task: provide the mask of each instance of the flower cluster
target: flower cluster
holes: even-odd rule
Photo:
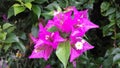
[[[54,49],[55,51],[57,47],[58,47],[61,42],[66,42],[66,40],[69,40],[70,42],[71,47],[70,50],[70,62],[71,62],[76,58],[77,58],[81,55],[86,51],[90,49],[94,48],[94,46],[91,46],[88,42],[83,39],[83,37],[88,30],[92,28],[96,28],[100,27],[96,25],[91,22],[88,18],[87,12],[88,10],[79,11],[74,7],[69,7],[67,8],[66,8],[64,12],[59,12],[55,11],[53,19],[49,20],[45,27],[44,28],[42,24],[39,24],[39,29],[38,38],[36,38],[32,36],[31,35],[31,39],[34,41],[35,47],[34,45],[34,49],[30,57],[28,58],[44,58],[46,60],[48,59],[53,51]],[[51,29],[52,27],[56,27],[57,29],[56,31],[52,32],[49,31],[50,27]],[[65,37],[63,36],[62,35],[62,34],[66,35]]]

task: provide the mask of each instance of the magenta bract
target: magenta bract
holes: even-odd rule
[[[66,40],[64,39],[70,40],[71,47],[70,56],[70,62],[72,62],[86,51],[91,49],[95,47],[93,46],[91,46],[88,42],[83,39],[83,37],[88,30],[94,28],[99,28],[99,26],[91,22],[88,17],[88,10],[79,11],[73,6],[71,7],[66,8],[64,12],[59,12],[55,11],[53,19],[49,20],[48,21],[48,22],[44,28],[41,23],[40,25],[39,23],[39,27],[38,38],[36,38],[32,36],[31,37],[32,41],[33,39],[34,45],[35,43],[34,49],[30,57],[28,58],[44,58],[46,60],[49,58],[53,50],[54,50],[58,47],[59,43],[63,42]],[[58,30],[54,32],[50,32],[47,30],[53,27],[54,25]],[[67,36],[66,38],[65,36],[65,39],[61,37],[63,33],[64,34],[68,35]]]
[[[35,44],[33,52],[29,58],[44,58],[46,61],[50,56],[50,55],[54,49],[56,49],[59,43],[64,41],[64,39],[63,38],[59,36],[59,32],[54,32],[52,33],[47,31],[42,25],[43,24],[39,24],[39,26],[40,30],[39,28],[38,38],[37,39],[32,36],[31,35],[31,39],[34,41],[34,45]]]
[[[81,55],[86,51],[94,48],[94,46],[92,46],[86,41],[80,37],[75,37],[77,38],[71,39],[71,48],[70,61],[71,62],[75,59],[79,57]]]

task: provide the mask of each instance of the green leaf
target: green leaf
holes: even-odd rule
[[[25,9],[25,7],[18,4],[14,4],[13,6],[14,10],[14,14],[15,16],[20,13],[24,11]]]
[[[25,53],[26,49],[22,42],[20,41],[21,42],[14,43],[12,47],[12,48],[16,50],[17,49],[18,49],[22,52]]]
[[[31,32],[34,37],[37,37],[38,33],[38,28],[34,26],[32,26]]]
[[[56,54],[59,60],[63,63],[64,67],[65,68],[66,68],[70,54],[70,42],[68,41],[65,42],[60,44],[57,49],[56,52]]]
[[[21,33],[19,37],[24,40],[28,39],[27,38],[25,33],[23,33],[25,32]]]
[[[117,20],[117,25],[120,29],[120,18],[118,19]]]
[[[0,32],[2,32],[2,29],[0,24]]]
[[[2,41],[6,39],[6,37],[7,33],[5,32],[0,32],[0,41]]]
[[[101,12],[103,12],[109,9],[110,5],[109,2],[102,2],[101,7],[100,5],[101,9]]]
[[[32,7],[32,4],[30,3],[25,3],[25,5],[24,3],[25,7],[29,9],[30,11]]]
[[[9,44],[5,44],[4,47],[5,52],[7,52],[10,47],[11,47],[11,43],[7,43]]]
[[[22,3],[23,3],[22,0],[16,0],[17,2]]]
[[[120,17],[120,12],[118,11],[116,11],[116,19],[119,19]]]
[[[33,2],[40,4],[42,4],[49,1],[47,0],[36,0]]]
[[[25,52],[26,48],[25,47],[21,41],[19,39],[14,33],[10,33],[9,35],[8,33],[7,40],[6,38],[5,43],[14,43],[14,42],[20,45],[17,46],[20,47],[23,52]]]
[[[117,48],[113,49],[113,50],[111,54],[116,55],[114,54],[120,53],[120,48]]]
[[[2,48],[2,44],[0,44],[0,50]]]
[[[26,3],[29,3],[35,1],[33,0],[22,0]]]
[[[48,30],[48,31],[53,32],[57,31],[57,28],[54,26],[49,29]]]
[[[21,48],[21,52],[22,50],[25,54],[26,49],[23,43],[19,40],[17,43],[18,43],[20,48]]]
[[[39,19],[41,12],[41,11],[40,7],[37,5],[33,5],[32,8],[33,12],[38,16]]]
[[[8,32],[6,33],[10,33],[14,31],[16,27],[14,26],[10,27],[9,28],[9,29],[5,30]]]
[[[8,11],[8,15],[7,18],[9,18],[14,15],[14,11],[13,7],[10,7]]]
[[[111,68],[111,66],[113,62],[113,56],[110,56],[106,59],[104,59],[103,66],[103,68]]]
[[[62,8],[65,8],[67,4],[65,0],[57,0],[57,1]],[[74,2],[75,2],[75,1],[74,0]]]
[[[115,18],[115,13],[111,14],[110,14],[108,18],[110,22],[116,23],[115,22],[116,19]]]
[[[87,2],[84,6],[84,7],[89,9],[93,9],[93,3],[89,4]]]
[[[115,63],[120,62],[120,53],[118,54],[116,54],[113,58],[113,63]]]
[[[120,62],[118,62],[118,68],[120,68]]]
[[[103,36],[110,36],[112,34],[110,30],[111,28],[112,30],[112,26],[113,27],[115,23],[111,23],[103,27]]]
[[[112,7],[108,9],[105,15],[106,16],[107,16],[115,12],[116,9]]]
[[[21,6],[21,4],[17,4],[17,3],[12,6],[15,7]]]
[[[4,30],[12,26],[13,26],[13,25],[9,23],[5,23],[3,26],[3,30]]]
[[[59,5],[59,3],[58,5],[56,1],[50,4],[46,7],[47,9],[53,11],[53,10],[62,11],[62,10]]]
[[[46,12],[45,10],[44,13],[40,14],[45,17],[45,20],[48,20],[53,17],[54,13],[54,11]]]
[[[93,9],[93,3],[96,1],[92,0],[91,1],[89,0],[84,4],[83,2],[83,5],[84,7],[89,9]]]
[[[9,33],[7,36],[6,41],[4,42],[8,43],[19,42],[19,40],[17,36],[13,33]]]

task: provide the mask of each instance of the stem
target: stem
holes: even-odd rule
[[[116,42],[116,25],[115,23],[114,30],[114,39],[113,46],[116,48],[117,47]]]
[[[66,4],[66,8],[68,5],[68,0],[65,0]]]
[[[63,67],[66,68],[66,66]]]
[[[17,61],[17,68],[19,68],[18,59]]]
[[[115,16],[115,20],[114,31],[114,39],[113,46],[116,48],[117,47],[116,42],[116,37],[117,39],[116,34],[117,34],[116,29],[117,29],[116,26],[117,26],[116,22],[117,24],[116,20],[117,20]],[[112,0],[113,4],[115,4],[116,8],[117,6],[115,2],[115,0]],[[115,13],[116,15],[116,10]]]

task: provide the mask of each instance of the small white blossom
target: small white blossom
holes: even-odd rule
[[[82,40],[78,42],[76,42],[75,46],[77,50],[79,50],[83,49],[83,45],[85,42],[86,41]]]

